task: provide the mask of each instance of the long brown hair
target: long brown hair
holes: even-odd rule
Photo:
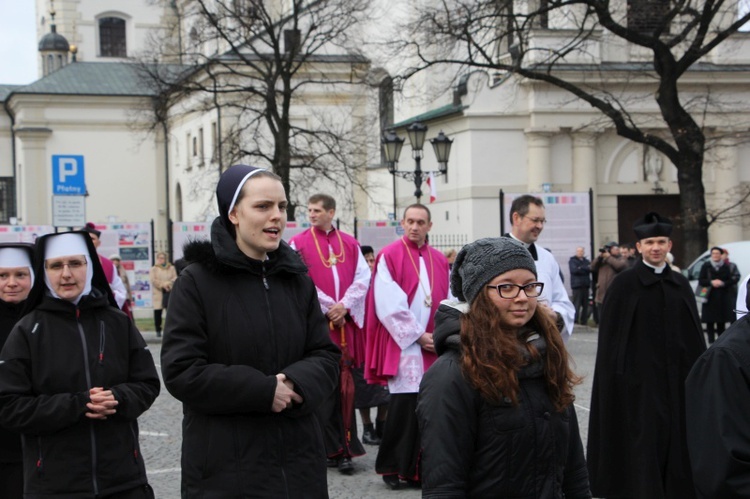
[[[506,396],[513,405],[517,405],[519,388],[518,373],[526,362],[520,348],[522,344],[513,332],[505,329],[501,326],[497,309],[484,291],[477,296],[467,313],[461,317],[462,370],[469,382],[486,399],[494,403],[500,403]],[[546,341],[547,349],[544,364],[544,376],[548,393],[557,410],[561,411],[575,401],[573,387],[581,382],[581,378],[575,375],[569,365],[568,354],[556,325],[547,315],[538,308],[527,325],[531,331],[538,333]],[[528,343],[532,362],[539,359],[540,353]]]

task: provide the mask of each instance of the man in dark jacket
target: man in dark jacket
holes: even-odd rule
[[[588,313],[589,291],[591,284],[591,280],[590,275],[591,271],[590,267],[591,263],[585,256],[585,252],[584,248],[579,246],[576,250],[576,254],[569,259],[569,267],[571,278],[571,288],[573,292],[573,304],[575,308],[575,322],[579,324],[586,325],[588,318]]]
[[[592,494],[596,497],[657,498],[688,499],[695,497],[688,457],[684,417],[685,397],[684,382],[692,365],[706,348],[692,290],[685,276],[671,270],[665,261],[672,244],[669,238],[672,227],[670,221],[653,212],[636,222],[634,229],[639,239],[637,246],[643,259],[632,268],[617,274],[607,293],[602,310],[592,394],[587,455]]]
[[[0,245],[0,348],[5,344],[11,331],[21,316],[21,311],[33,283],[33,246],[29,244],[17,243],[6,243]],[[19,434],[0,427],[0,497],[7,499],[20,499],[23,495],[23,474],[21,440]]]
[[[699,498],[710,498],[737,499],[750,497],[750,423],[748,419],[750,412],[750,323],[750,315],[745,315],[726,330],[698,360],[693,367],[685,383],[686,393],[691,394],[686,400],[686,417],[689,453],[695,486]],[[750,300],[746,299],[746,306],[750,306]]]

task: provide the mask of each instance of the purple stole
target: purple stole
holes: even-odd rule
[[[308,268],[308,272],[316,287],[333,299],[339,301],[344,295],[353,282],[356,271],[360,250],[359,243],[353,237],[334,228],[327,234],[321,230],[312,227],[290,239]],[[360,328],[351,320],[346,321],[344,333],[349,353],[357,367],[364,361],[364,339]],[[339,261],[336,266],[339,278],[340,297],[336,297],[333,270],[325,267],[321,258],[321,253],[326,260],[330,259],[329,244]],[[341,328],[332,328],[329,330],[332,341],[341,348]],[[314,230],[320,249],[319,254],[312,232]],[[339,234],[343,245],[343,257],[341,247],[339,243]]]
[[[443,253],[426,244],[419,248],[405,236],[380,250],[375,265],[376,270],[381,258],[385,258],[391,276],[407,295],[410,307],[419,285],[419,277],[411,261],[419,268],[420,251],[424,256],[425,264],[430,280],[433,285],[431,311],[426,331],[434,332],[434,316],[441,301],[447,298],[449,282],[449,264]],[[366,332],[365,377],[369,383],[386,385],[389,378],[398,374],[401,349],[377,317],[375,307],[374,276],[367,294],[366,313]],[[437,358],[436,354],[422,349],[422,354],[425,372]],[[432,266],[430,264],[430,257],[427,252],[432,255]],[[432,267],[435,275],[430,274]],[[407,246],[412,258],[407,253]]]

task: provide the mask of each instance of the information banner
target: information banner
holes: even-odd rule
[[[547,193],[531,194],[540,198],[544,202],[546,223],[536,245],[547,249],[552,253],[559,265],[564,277],[566,288],[571,295],[569,264],[570,257],[575,255],[576,248],[582,245],[589,253],[591,246],[591,214],[589,198],[589,192],[567,192],[565,193]],[[509,217],[511,205],[514,199],[527,193],[504,193],[504,212],[505,232],[509,232]],[[587,255],[590,260],[592,255]]]
[[[117,223],[115,224],[94,224],[96,229],[101,231],[100,241],[101,243],[98,249],[99,254],[108,258],[113,255],[119,255],[121,259],[121,264],[127,275],[136,308],[152,308],[152,293],[150,279],[150,273],[152,259],[151,250],[153,237],[150,223]]]
[[[403,236],[404,232],[400,222],[388,220],[361,220],[357,219],[357,235],[360,245],[368,245],[373,247],[375,255],[384,247]]]
[[[18,242],[29,243],[35,243],[37,237],[54,232],[54,227],[43,225],[38,226],[28,225],[0,225],[0,242],[5,243],[14,243]]]
[[[211,222],[186,222],[173,222],[172,226],[173,244],[173,262],[183,257],[183,247],[187,242],[197,240],[210,240],[210,232]]]

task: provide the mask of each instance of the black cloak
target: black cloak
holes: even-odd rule
[[[587,454],[592,493],[595,497],[672,498],[687,499],[695,497],[687,450],[685,423],[685,397],[684,382],[694,362],[706,349],[693,292],[686,278],[667,267],[658,275],[642,261],[617,275],[607,293],[602,309],[592,395]]]

